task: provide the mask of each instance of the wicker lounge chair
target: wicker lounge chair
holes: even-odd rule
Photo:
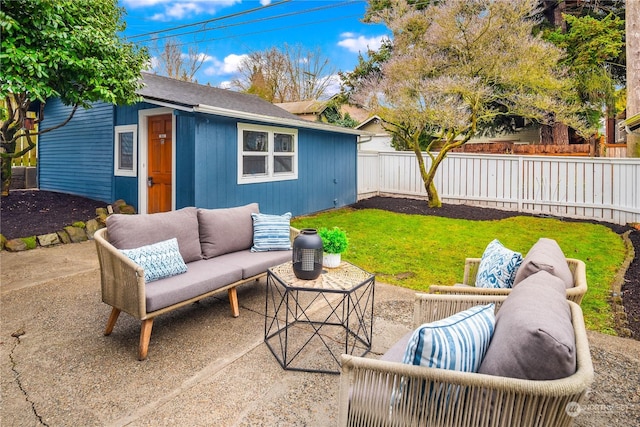
[[[465,266],[462,286],[458,285],[451,286],[441,285],[431,285],[428,293],[447,294],[472,295],[508,295],[512,289],[481,288],[475,287],[477,273],[481,258],[467,258],[465,262]],[[586,268],[584,261],[570,258],[567,258],[567,263],[573,275],[574,282],[574,286],[566,290],[567,299],[576,303],[580,304],[587,291]]]
[[[343,355],[339,395],[339,426],[346,426],[571,426],[593,378],[593,368],[581,308],[576,304],[569,301],[576,342],[577,369],[575,374],[563,379],[538,381],[517,379],[488,375],[422,367],[400,363]],[[464,295],[440,295],[418,294],[415,301],[414,326],[444,318],[473,306],[495,302],[497,310],[506,296]],[[418,388],[422,393],[407,393],[401,400],[393,396],[401,382],[421,381]]]

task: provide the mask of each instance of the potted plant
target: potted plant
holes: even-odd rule
[[[345,231],[337,227],[329,229],[325,227],[319,230],[317,234],[321,237],[323,244],[323,266],[330,268],[334,268],[339,266],[341,261],[341,253],[345,252],[348,246],[348,239]]]

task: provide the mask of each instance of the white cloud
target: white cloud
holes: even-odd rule
[[[215,14],[218,10],[241,2],[241,0],[121,0],[124,6],[131,9],[146,8],[156,7],[150,19],[156,21],[163,21],[163,22],[188,18],[198,14],[206,13],[211,15]],[[156,10],[161,7],[161,11]]]
[[[327,86],[325,90],[325,94],[328,98],[340,92],[340,88],[341,80],[339,74],[333,74],[328,76],[323,79],[323,82],[327,82]]]
[[[385,35],[370,37],[368,38],[364,36],[357,36],[352,33],[344,33],[340,36],[344,38],[338,42],[338,45],[345,48],[351,52],[357,53],[361,52],[365,52],[369,49],[374,50],[378,50],[382,44],[383,40],[389,38]]]
[[[217,59],[212,57],[211,61],[212,65],[208,67],[203,71],[205,75],[209,76],[220,75],[227,75],[234,74],[238,69],[241,63],[248,55],[244,54],[240,55],[230,54],[221,61]]]
[[[267,6],[267,5],[271,4],[271,0],[260,0],[260,4],[263,6]]]
[[[219,83],[218,87],[224,89],[231,89],[232,85],[231,86],[231,81],[223,81]]]

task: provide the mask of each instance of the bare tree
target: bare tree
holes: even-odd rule
[[[404,0],[390,0],[391,7],[372,18],[386,24],[393,33],[393,50],[389,59],[382,64],[381,73],[363,84],[355,93],[356,103],[369,107],[383,119],[385,128],[414,151],[431,207],[440,207],[441,203],[434,183],[435,173],[449,151],[466,143],[472,138],[504,117],[519,116],[545,123],[554,118],[588,134],[590,130],[578,119],[576,106],[566,101],[574,98],[573,87],[556,66],[563,52],[550,43],[532,35],[533,17],[537,0],[478,0],[434,2],[423,8],[418,8]],[[427,164],[422,147],[426,139],[426,154],[432,162]],[[438,153],[433,150],[436,144],[440,147]]]
[[[307,50],[300,46],[290,46],[286,44],[282,49],[274,47],[264,51],[253,52],[241,63],[238,70],[239,76],[232,81],[231,85],[238,90],[255,94],[271,102],[291,102],[312,99],[323,98],[330,83],[329,78],[333,73],[328,60],[319,49],[313,50]]]
[[[159,74],[169,77],[185,81],[192,82],[196,81],[195,76],[206,60],[206,54],[198,52],[197,46],[190,46],[186,54],[182,52],[180,43],[176,39],[168,38],[162,47],[155,49],[155,55],[157,62],[157,70]]]

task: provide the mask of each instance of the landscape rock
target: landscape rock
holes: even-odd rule
[[[93,219],[86,222],[86,229],[85,227],[86,234],[89,239],[93,239],[93,237],[96,231],[104,227],[104,225],[96,219]]]
[[[126,205],[126,202],[122,199],[117,200],[111,204],[113,211],[113,213],[121,213],[120,210],[121,207]]]
[[[21,239],[11,239],[6,242],[5,247],[6,250],[12,252],[18,252],[27,250],[27,244]]]
[[[61,243],[60,239],[57,233],[48,233],[50,234],[46,234],[37,236],[37,240],[40,246],[44,247],[49,246],[56,245]]]
[[[0,250],[4,250],[7,240],[5,236],[1,234],[0,235]]]
[[[64,230],[62,230],[55,233],[59,236],[60,240],[63,244],[67,244],[71,243],[71,240],[68,233]]]
[[[120,213],[123,214],[136,214],[135,209],[133,206],[129,205],[124,205],[120,207]]]
[[[84,229],[79,227],[67,226],[68,227],[64,227],[64,231],[68,234],[71,242],[76,243],[88,240],[87,234]]]

